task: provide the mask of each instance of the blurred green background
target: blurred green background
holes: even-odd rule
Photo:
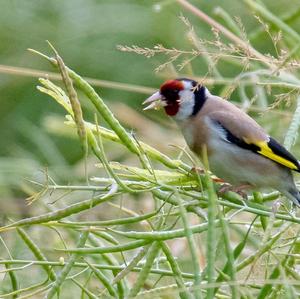
[[[117,50],[117,45],[137,45],[150,48],[157,44],[182,49],[191,49],[191,45],[185,35],[187,28],[179,18],[181,14],[189,19],[199,37],[208,39],[212,36],[211,29],[173,1],[111,0],[64,0],[41,1],[2,0],[0,12],[0,128],[0,196],[4,199],[25,197],[24,178],[37,179],[43,175],[42,171],[47,167],[52,176],[61,183],[69,183],[83,177],[82,166],[82,153],[78,140],[63,133],[63,110],[48,97],[36,91],[37,79],[23,74],[9,74],[4,66],[13,66],[41,70],[48,72],[54,71],[43,59],[27,51],[28,47],[47,53],[51,53],[45,41],[49,40],[57,48],[67,65],[83,76],[115,82],[120,82],[156,88],[169,75],[165,73],[157,74],[153,70],[168,59],[165,55],[157,56],[148,59],[142,56]],[[167,144],[182,140],[175,127],[159,114],[147,116],[166,122],[168,126],[158,126],[145,118],[140,105],[146,94],[123,91],[116,88],[97,88],[96,89],[120,119],[130,129],[136,130],[139,137],[160,148],[167,148]],[[223,20],[215,14],[216,7],[221,7],[227,11],[230,16],[239,16],[248,33],[254,32],[261,27],[245,3],[239,0],[219,0],[203,1],[190,1],[223,24]],[[261,2],[296,30],[300,27],[300,0],[281,1],[270,1]],[[265,33],[254,35],[250,42],[262,52],[274,54],[274,47]],[[204,76],[208,70],[199,57],[193,63],[193,73],[198,76]],[[240,71],[225,63],[222,67],[222,75],[234,77]],[[81,97],[87,119],[92,119],[94,115],[89,115],[89,105]],[[122,151],[115,153],[112,147],[111,153],[113,160],[123,160]],[[281,140],[285,127],[283,123],[282,131],[274,132]],[[209,86],[213,92],[218,93],[220,86]],[[234,93],[234,100],[239,101],[238,93]],[[170,140],[159,142],[166,135]],[[267,129],[272,131],[272,126],[268,124]],[[57,121],[55,116],[60,116],[61,120]],[[123,103],[132,108],[126,108]]]
[[[121,52],[117,49],[118,45],[138,46],[152,48],[158,44],[171,48],[190,50],[194,48],[187,36],[188,29],[179,16],[187,17],[199,38],[210,41],[215,38],[209,26],[178,5],[174,0],[157,1],[147,0],[25,0],[0,0],[0,175],[0,226],[9,221],[44,213],[82,200],[94,195],[81,192],[69,194],[63,190],[56,192],[49,191],[36,205],[26,206],[26,198],[41,189],[28,181],[45,182],[45,171],[57,184],[66,185],[80,183],[85,186],[85,160],[75,131],[64,125],[64,110],[49,97],[37,90],[38,81],[37,70],[42,71],[43,77],[54,70],[46,60],[26,50],[30,48],[52,55],[46,40],[50,41],[59,52],[67,65],[82,76],[106,81],[106,87],[99,85],[95,86],[96,90],[127,129],[134,132],[137,137],[172,157],[177,158],[180,150],[169,145],[185,145],[178,128],[161,112],[143,112],[141,104],[148,94],[143,87],[156,89],[166,78],[185,75],[206,76],[210,68],[203,57],[198,57],[180,71],[178,65],[184,61],[180,58],[173,65],[158,73],[154,70],[171,58],[164,54],[148,58],[134,53]],[[256,109],[246,110],[279,141],[283,140],[295,108],[295,93],[290,98],[290,106],[282,104],[266,113],[261,113],[276,99],[276,95],[285,94],[287,89],[275,88],[269,93],[265,85],[259,88],[250,85],[244,88],[237,86],[230,99],[244,107],[251,106],[253,98]],[[218,13],[222,8],[231,18],[238,17],[252,46],[263,54],[269,53],[277,58],[277,54],[271,39],[244,0],[189,0],[224,26],[228,25]],[[297,32],[300,27],[300,0],[257,0]],[[115,143],[104,141],[105,151],[110,161],[118,161],[130,166],[136,163],[135,157]],[[46,253],[55,261],[58,256],[51,251],[60,242],[54,232],[50,234],[39,228],[31,232]],[[105,205],[79,215],[78,220],[113,219],[121,213],[116,207]],[[154,209],[148,195],[130,195],[120,197],[120,207],[122,201],[134,211],[145,211]],[[222,61],[218,63],[218,71],[232,85],[242,70],[241,65]],[[23,260],[28,258],[22,240],[8,233],[7,239],[13,255]],[[94,120],[93,109],[89,101],[79,94],[86,120]],[[102,170],[94,166],[98,161],[92,156],[87,161],[88,175],[101,177]],[[187,251],[186,242],[177,239],[173,249],[185,260]],[[208,85],[213,94],[222,94],[228,87],[228,83]],[[134,85],[140,88],[140,92],[126,91],[116,86],[115,82]],[[284,33],[280,42],[281,49],[291,50],[294,45]],[[300,159],[300,143],[298,140],[291,151]],[[190,272],[192,261],[186,259],[182,265]],[[278,28],[270,25],[271,34],[278,35]],[[21,280],[35,280],[25,272]],[[299,70],[295,69],[290,72],[299,78]],[[267,103],[262,103],[260,95],[265,95]],[[66,238],[73,241],[73,231]],[[41,279],[38,270],[33,277]],[[75,298],[71,291],[68,298]],[[101,125],[105,125],[101,119],[97,119]],[[261,243],[259,233],[256,242]],[[190,218],[196,223],[199,218]],[[211,72],[208,76],[216,80]],[[299,54],[295,53],[294,58],[299,58]],[[264,67],[258,64],[257,70]],[[55,207],[50,204],[57,201]]]

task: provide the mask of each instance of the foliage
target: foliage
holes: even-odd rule
[[[35,216],[8,223],[0,228],[2,244],[8,256],[1,260],[3,279],[1,297],[26,298],[45,296],[50,299],[57,295],[63,298],[169,298],[299,298],[299,275],[297,270],[299,225],[300,219],[284,205],[284,200],[278,192],[262,193],[255,192],[245,200],[237,194],[230,192],[218,196],[219,180],[208,171],[209,166],[205,162],[200,172],[196,169],[200,163],[184,149],[179,148],[180,156],[174,159],[142,141],[124,127],[88,82],[67,66],[53,47],[54,57],[49,57],[35,50],[30,50],[44,58],[61,74],[63,88],[52,82],[53,74],[40,80],[39,91],[48,95],[64,108],[67,114],[65,124],[69,129],[64,134],[77,134],[85,157],[85,183],[74,185],[57,184],[46,171],[46,183],[33,182],[36,188],[34,193],[31,186],[28,203],[41,207]],[[243,1],[259,15],[258,20],[274,45],[275,55],[263,54],[249,42],[246,31],[240,19],[233,19],[223,9],[218,12],[223,19],[223,25],[186,0],[176,0],[178,4],[213,28],[214,39],[200,39],[188,19],[181,17],[188,31],[187,35],[192,43],[190,50],[160,45],[150,48],[135,46],[119,46],[120,50],[144,55],[149,58],[160,54],[168,58],[156,70],[173,69],[175,64],[179,64],[178,71],[182,74],[200,61],[207,64],[209,70],[205,77],[193,76],[203,83],[224,86],[219,93],[227,97],[237,90],[241,96],[243,108],[280,113],[279,109],[283,104],[297,102],[286,136],[285,145],[289,148],[295,143],[300,122],[299,105],[299,89],[297,52],[300,38],[297,32],[268,10],[262,3],[249,0]],[[126,163],[113,162],[110,157],[114,148],[121,147],[131,159]],[[86,120],[81,98],[87,99],[93,108],[92,121]],[[223,76],[222,63],[231,64],[237,73],[230,77]],[[268,108],[268,94],[275,94],[279,90],[284,90]],[[27,248],[23,255],[15,258],[15,247]],[[90,178],[90,168],[94,168],[95,163],[98,176]],[[249,87],[255,96],[250,100],[247,95]],[[50,204],[44,204],[46,199],[51,200]]]

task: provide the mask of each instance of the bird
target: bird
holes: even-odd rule
[[[251,189],[258,190],[264,188],[269,188],[277,190],[292,201],[294,205],[300,207],[300,193],[295,184],[292,171],[300,172],[300,163],[288,150],[272,137],[251,117],[228,100],[211,94],[205,86],[190,78],[169,79],[161,85],[159,90],[145,100],[142,104],[149,104],[143,110],[159,108],[163,107],[167,115],[174,119],[181,131],[188,146],[201,160],[204,147],[206,151],[210,171],[219,178],[232,186],[232,191],[240,191],[244,189]]]

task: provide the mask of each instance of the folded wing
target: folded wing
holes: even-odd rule
[[[253,133],[254,130],[250,130],[250,128],[243,129],[243,126],[235,126],[234,128],[239,128],[234,130],[230,130],[223,121],[219,119],[214,122],[221,127],[225,134],[226,141],[230,142],[243,149],[252,151],[288,168],[295,171],[300,172],[300,165],[296,158],[292,154],[273,138],[267,135],[263,136],[261,133],[257,135],[257,139],[253,134],[250,137],[248,133],[249,130]],[[228,126],[233,128],[231,123]],[[258,129],[255,125],[256,129]]]

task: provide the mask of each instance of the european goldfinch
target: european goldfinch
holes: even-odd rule
[[[206,147],[210,170],[220,178],[234,186],[248,186],[254,189],[270,187],[279,191],[292,201],[296,205],[300,207],[300,193],[297,189],[293,180],[292,169],[300,173],[300,165],[296,158],[274,139],[267,134],[252,118],[228,101],[211,94],[207,88],[190,79],[182,78],[166,81],[157,92],[145,100],[143,104],[149,104],[144,110],[163,106],[167,115],[173,118],[179,126],[190,149],[201,158],[204,145]]]

